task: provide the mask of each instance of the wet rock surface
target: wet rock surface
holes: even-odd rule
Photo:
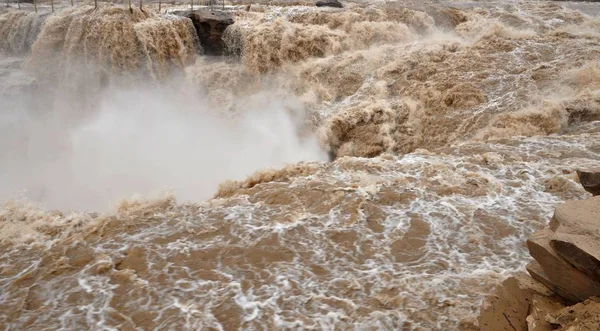
[[[600,169],[595,171],[577,171],[578,176],[581,183],[585,190],[591,193],[595,196],[600,195]]]
[[[225,46],[222,37],[227,27],[233,24],[234,20],[228,13],[216,11],[197,10],[193,11],[175,11],[173,14],[186,17],[192,20],[195,29],[203,49],[205,55],[223,55]]]
[[[315,6],[320,7],[326,7],[343,8],[343,6],[339,1],[335,0],[324,0],[320,1],[316,1],[315,3]]]

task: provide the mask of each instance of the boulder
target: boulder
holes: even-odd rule
[[[318,0],[320,1],[316,1],[315,5],[318,7],[326,7],[343,8],[343,5],[337,0]]]
[[[582,171],[578,170],[577,173],[581,184],[586,191],[596,196],[600,195],[600,170],[590,171]]]
[[[495,294],[487,298],[484,302],[479,319],[480,330],[516,330],[547,331],[559,329],[564,330],[600,330],[600,245],[600,196],[580,201],[570,201],[557,207],[548,227],[530,236],[526,242],[531,256],[536,260],[528,264],[526,268],[531,277],[512,277],[499,286]],[[589,181],[582,180],[582,184],[589,186]],[[567,303],[573,306],[563,308]]]
[[[589,199],[569,201],[558,206],[555,210],[553,217],[550,222],[550,229],[556,232],[590,236],[594,238],[600,238],[600,197],[593,197]]]
[[[599,281],[600,281],[600,238],[593,238],[588,236],[567,234],[558,232],[554,234],[551,240],[551,247],[563,258],[580,270]]]
[[[567,290],[557,286],[553,283],[548,276],[543,270],[539,264],[535,260],[526,266],[526,270],[531,276],[534,279],[538,282],[543,285],[554,293],[558,295],[563,298],[567,298],[571,297],[570,293]],[[576,302],[577,298],[571,298],[571,300],[566,300],[572,302]]]
[[[233,19],[227,12],[199,10],[195,10],[193,11],[174,11],[173,14],[191,19],[199,39],[205,55],[224,55],[225,45],[222,39],[224,33],[228,26],[234,23]]]
[[[588,199],[576,201],[570,201],[558,206],[550,223],[550,227],[554,232],[551,239],[551,245],[558,255],[583,272],[600,282],[600,196]]]
[[[600,296],[600,283],[585,273],[576,268],[559,255],[550,245],[554,232],[550,229],[545,229],[530,236],[527,241],[527,245],[531,256],[539,263],[547,278],[555,287],[560,289],[560,294],[567,300],[573,302],[577,302],[585,300],[593,296]]]

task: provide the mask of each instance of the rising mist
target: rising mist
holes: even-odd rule
[[[0,115],[0,180],[3,184],[0,194],[1,200],[17,197],[22,194],[51,208],[89,210],[102,210],[118,199],[136,194],[149,195],[172,190],[181,200],[203,201],[215,193],[219,183],[229,179],[242,179],[258,169],[306,160],[322,160],[327,159],[315,139],[299,137],[302,109],[298,102],[262,92],[240,102],[246,105],[244,113],[232,119],[211,107],[202,93],[194,92],[173,80],[157,86],[106,87],[93,96],[93,104],[84,107],[76,95],[63,92],[26,92],[0,98],[0,107],[3,111]]]

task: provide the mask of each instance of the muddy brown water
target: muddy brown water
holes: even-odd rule
[[[576,170],[600,163],[600,36],[597,3],[499,2],[353,3],[343,10],[255,5],[250,12],[239,11],[224,40],[239,57],[218,60],[196,57],[197,45],[188,22],[174,17],[110,8],[93,11],[87,7],[67,9],[44,18],[18,11],[0,12],[0,103],[2,111],[0,236],[0,329],[188,330],[287,329],[342,330],[448,330],[472,328],[483,298],[510,273],[523,269],[529,258],[523,243],[528,234],[545,226],[559,202],[590,196],[577,183]],[[148,191],[173,189],[157,197]],[[327,163],[327,150],[338,157]]]

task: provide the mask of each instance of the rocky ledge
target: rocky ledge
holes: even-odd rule
[[[536,259],[527,266],[528,275],[524,273],[508,278],[495,292],[484,301],[478,322],[481,330],[532,330],[536,331],[555,330],[600,330],[600,196],[595,196],[589,199],[578,201],[570,201],[557,207],[548,227],[530,236],[526,242],[531,256]],[[588,192],[597,195],[600,187],[600,172],[578,172],[581,183]]]
[[[595,196],[600,195],[600,170],[589,170],[585,171],[577,171],[578,176],[583,187],[587,191]]]
[[[343,5],[337,0],[320,0],[315,2],[315,6],[320,7],[328,7],[339,8],[343,8]]]
[[[205,55],[223,55],[225,47],[222,37],[228,26],[234,23],[233,19],[227,12],[199,10],[192,11],[186,10],[188,11],[174,11],[172,14],[189,18],[193,24],[199,39]]]

